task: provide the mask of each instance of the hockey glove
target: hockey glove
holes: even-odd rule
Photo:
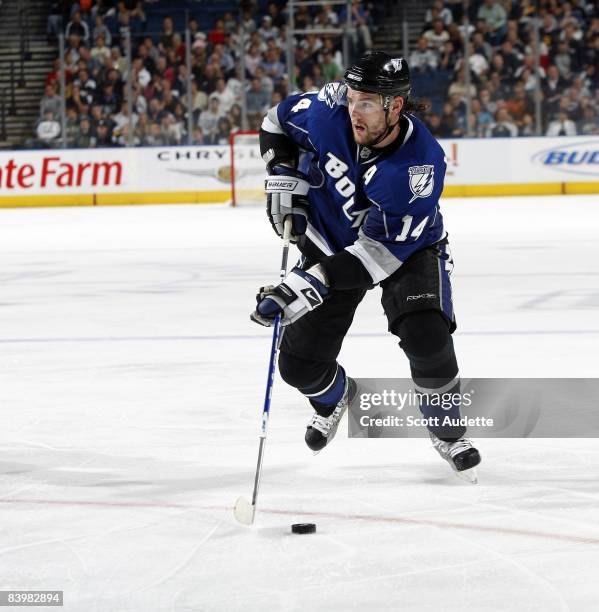
[[[250,315],[250,319],[263,326],[273,326],[276,314],[282,314],[282,326],[289,325],[307,313],[320,306],[329,294],[325,274],[320,265],[316,265],[305,271],[295,267],[278,286],[261,287],[256,297],[257,303],[256,310]]]
[[[306,175],[287,166],[277,165],[270,169],[270,173],[265,182],[265,189],[267,196],[267,214],[274,230],[282,238],[285,217],[292,215],[292,227],[291,242],[296,243],[299,236],[306,233],[309,203],[307,197],[310,186]]]

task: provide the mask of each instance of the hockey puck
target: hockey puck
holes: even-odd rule
[[[299,534],[308,534],[316,532],[316,525],[312,523],[300,523],[298,524],[292,524],[291,529],[292,533]]]

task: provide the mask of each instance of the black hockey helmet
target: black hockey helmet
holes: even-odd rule
[[[409,97],[411,90],[409,68],[406,60],[401,57],[394,58],[382,51],[371,51],[360,57],[344,74],[344,80],[347,86],[358,91],[380,94],[384,99],[385,109],[389,105],[391,98],[395,96],[402,96],[406,102]]]

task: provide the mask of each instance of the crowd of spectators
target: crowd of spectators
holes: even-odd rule
[[[242,129],[241,99],[244,88],[250,129],[257,129],[264,111],[290,93],[285,51],[287,22],[286,1],[236,3],[236,10],[225,11],[211,21],[190,15],[187,25],[191,33],[191,76],[187,70],[184,32],[176,27],[172,15],[164,14],[157,32],[148,31],[146,13],[171,4],[162,0],[59,0],[53,4],[48,22],[48,34],[52,39],[62,33],[66,38],[67,90],[66,142],[69,147],[125,146],[130,140],[134,145],[225,144],[231,132]],[[435,137],[510,137],[536,135],[535,104],[540,101],[543,135],[599,135],[599,12],[593,0],[436,0],[427,11],[421,36],[409,56],[414,95],[430,103],[425,119]],[[318,29],[340,27],[348,20],[344,7],[299,5],[294,14],[295,28],[316,30],[296,37],[294,65],[297,88],[309,92],[343,76],[342,37],[319,33]],[[58,88],[59,60],[48,75],[33,146],[57,146],[62,143]],[[353,24],[352,55],[371,48],[373,26],[385,17],[377,12],[379,3],[352,0],[350,18]],[[132,55],[131,106],[127,100],[127,45],[130,38]],[[539,66],[537,70],[534,25],[540,23]],[[192,133],[188,134],[189,111],[191,115]],[[468,65],[464,59],[467,43]]]
[[[599,135],[599,15],[597,3],[590,0],[482,0],[466,3],[461,0],[436,0],[426,14],[426,23],[416,47],[409,56],[414,91],[426,94],[432,106],[426,120],[435,136],[457,138],[466,136],[483,137],[531,136],[536,134],[536,113],[537,95],[541,113],[540,133],[548,136]],[[540,64],[537,69],[534,27],[539,23],[539,50]],[[465,51],[468,55],[469,85],[467,80]]]
[[[191,76],[187,70],[185,32],[175,26],[174,15],[164,14],[160,21],[160,31],[152,32],[147,29],[149,11],[172,7],[171,3],[160,0],[60,0],[53,3],[48,22],[48,37],[53,40],[63,33],[66,47],[66,140],[69,147],[125,146],[130,140],[133,145],[227,144],[231,132],[242,129],[242,96],[244,86],[249,129],[257,129],[265,110],[288,95],[289,87],[286,60],[286,2],[252,3],[235,3],[236,10],[225,11],[214,20],[197,18],[190,12],[186,25],[191,35]],[[295,74],[298,87],[313,89],[342,76],[342,38],[338,35],[326,35],[316,32],[302,36],[298,39]],[[62,146],[59,86],[60,63],[57,58],[52,71],[48,74],[33,146]],[[295,15],[295,27],[307,29],[337,28],[348,19],[344,7],[336,13],[329,5],[312,7],[300,6]],[[370,4],[353,0],[350,17],[356,28],[352,46],[354,55],[372,46]],[[131,104],[127,100],[129,77],[126,58],[129,41],[132,47]],[[192,115],[192,134],[188,135],[189,111]]]

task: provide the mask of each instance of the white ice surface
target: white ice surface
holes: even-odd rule
[[[288,610],[542,611],[599,610],[599,444],[597,440],[480,440],[479,486],[459,482],[424,440],[351,440],[339,434],[332,446],[314,458],[304,445],[303,434],[309,411],[304,400],[280,380],[276,381],[257,520],[252,529],[235,524],[231,510],[237,496],[251,493],[271,332],[249,323],[256,287],[276,279],[281,249],[260,208],[162,207],[0,210],[0,589],[62,589],[66,610],[80,612]],[[599,350],[599,197],[445,200],[443,208],[456,263],[453,281],[458,325],[455,341],[463,377],[597,377]],[[355,376],[409,376],[406,359],[387,332],[376,289],[362,303],[341,355],[342,364]],[[316,535],[290,535],[291,522],[317,522]]]

